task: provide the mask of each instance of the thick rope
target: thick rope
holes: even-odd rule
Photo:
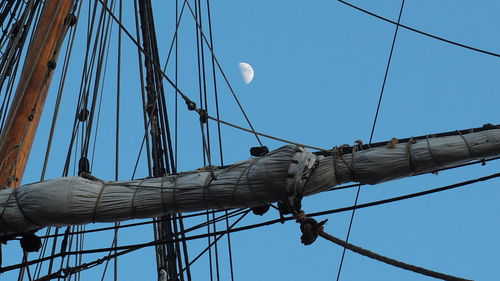
[[[387,257],[378,254],[344,241],[325,232],[322,227],[320,227],[319,236],[338,245],[356,253],[399,268],[417,273],[431,277],[444,280],[457,281],[470,281],[470,280],[449,275],[406,263]]]
[[[294,215],[297,223],[300,223],[300,229],[302,233],[301,242],[305,245],[311,245],[317,238],[319,236],[344,248],[359,254],[396,267],[424,275],[444,280],[457,281],[470,281],[469,279],[465,279],[430,270],[425,268],[405,263],[370,251],[333,236],[325,232],[323,225],[328,221],[326,220],[318,223],[315,219],[307,217],[302,210]]]

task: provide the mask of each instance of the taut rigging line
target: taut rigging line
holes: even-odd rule
[[[500,58],[500,54],[470,46],[465,44],[456,42],[436,35],[431,34],[409,26],[399,23],[379,15],[364,9],[348,2],[343,0],[336,0],[341,3],[357,10],[386,22],[396,25],[400,27],[419,34],[441,41],[446,43],[467,49],[477,52],[496,57]]]

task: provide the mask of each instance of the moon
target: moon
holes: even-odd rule
[[[250,83],[253,79],[254,75],[254,71],[251,65],[247,63],[243,62],[240,62],[239,65],[240,70],[243,80],[246,84]]]

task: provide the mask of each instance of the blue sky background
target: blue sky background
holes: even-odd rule
[[[295,1],[211,0],[215,53],[257,131],[314,146],[328,148],[360,139],[368,143],[395,27],[335,1]],[[354,220],[350,242],[387,256],[434,270],[475,280],[497,280],[500,276],[500,223],[498,219],[500,193],[498,179],[424,197],[358,210]],[[500,59],[441,42],[401,28],[398,34],[373,142],[481,126],[485,123],[499,124]],[[231,234],[235,280],[334,280],[342,251],[340,247],[320,239],[310,246],[301,245],[299,226],[292,222]],[[500,2],[495,1],[453,1],[407,0],[401,20],[403,24],[455,41],[500,54],[499,19]],[[123,35],[122,101],[120,163],[120,179],[130,179],[143,134],[137,52],[130,40]],[[75,48],[71,62],[47,178],[61,177],[77,99],[83,61],[88,2],[84,1]],[[92,170],[95,176],[109,180],[114,179],[114,151],[117,25],[113,26],[106,78],[102,94],[102,108]],[[361,188],[360,203],[401,195],[488,175],[499,170],[499,163],[491,162],[484,166],[468,167]],[[195,31],[193,18],[186,9],[180,26],[179,47],[179,88],[194,100],[198,101]],[[427,280],[422,276],[402,270],[347,252],[340,280]],[[203,166],[198,118],[179,102],[179,171],[187,171]],[[24,182],[39,181],[61,66],[54,79]],[[119,280],[154,280],[156,275],[154,249],[144,249],[120,258]],[[222,126],[224,164],[249,158],[248,148],[257,144],[253,135]],[[165,60],[174,31],[175,1],[154,1],[161,62]],[[330,192],[303,199],[303,208],[307,213],[353,205],[356,189]],[[221,76],[217,74],[222,119],[247,127]],[[401,2],[393,0],[365,1],[350,0],[354,4],[396,21]],[[153,240],[152,226],[120,230],[119,244],[125,245]],[[326,231],[340,238],[346,235],[350,212],[327,216]],[[112,232],[86,235],[85,248],[110,247]],[[229,280],[227,240],[222,239],[219,246],[221,280]],[[4,265],[20,262],[20,248],[14,240],[3,249]],[[208,280],[210,274],[206,254],[193,268],[193,280]],[[247,62],[255,68],[255,79],[246,85],[239,75],[238,62]],[[132,2],[124,5],[124,25],[135,35]],[[272,210],[263,217],[248,215],[240,225],[276,219],[279,215]],[[189,243],[190,257],[196,256],[207,244],[206,239]],[[82,280],[97,280],[102,273],[104,265],[83,273]],[[210,71],[208,71],[209,112],[215,115]],[[274,150],[284,144],[263,138],[264,144]],[[217,155],[216,130],[212,122],[213,155]],[[168,103],[173,106],[175,98],[171,87],[166,87]],[[147,177],[145,157],[136,177]],[[84,256],[84,261],[91,261],[105,254]],[[171,60],[166,73],[173,78],[173,65]],[[16,273],[8,273],[3,280],[14,280]],[[211,68],[207,49],[207,69]],[[187,226],[200,221],[187,220]],[[87,229],[106,225],[88,225]],[[106,278],[113,280],[109,269]],[[225,223],[216,225],[221,230]]]

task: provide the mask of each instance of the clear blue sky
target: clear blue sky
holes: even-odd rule
[[[329,148],[359,139],[368,142],[393,36],[395,26],[361,13],[334,0],[308,1],[227,1],[211,1],[215,53],[257,131],[315,146]],[[497,280],[500,276],[500,232],[498,179],[433,195],[356,211],[350,242],[396,259],[446,273],[476,280]],[[400,28],[396,43],[373,142],[481,126],[485,123],[499,124],[500,59],[441,42]],[[263,280],[334,280],[342,251],[340,247],[320,239],[310,246],[301,245],[299,226],[293,222],[231,234],[235,276],[238,281]],[[403,24],[455,41],[500,54],[499,19],[500,4],[496,1],[453,1],[407,0],[401,20]],[[120,158],[120,179],[130,179],[143,133],[136,50],[123,34],[122,118]],[[81,76],[81,65],[85,53],[83,37],[87,19],[87,0],[84,5],[61,112],[47,178],[61,177]],[[114,116],[116,84],[116,25],[114,25],[92,174],[103,179],[114,180]],[[361,188],[360,203],[406,194],[487,175],[498,171],[500,164],[492,162],[487,165],[462,168]],[[194,100],[198,100],[194,20],[186,9],[181,24],[179,42],[179,87]],[[423,277],[347,252],[340,280],[427,280]],[[186,171],[203,166],[198,119],[180,103],[179,170]],[[151,248],[120,258],[119,280],[155,280],[155,258]],[[24,182],[38,181],[61,68],[57,69],[36,143]],[[224,164],[249,158],[248,149],[257,145],[254,136],[223,126]],[[161,61],[164,62],[174,30],[175,1],[154,1]],[[303,200],[303,209],[307,212],[321,211],[354,204],[355,188],[317,195]],[[247,126],[221,76],[217,73],[222,119]],[[401,0],[357,1],[349,2],[396,21]],[[151,241],[153,237],[149,226],[121,231],[119,240],[122,245]],[[326,231],[340,238],[346,235],[350,212],[327,216]],[[86,235],[86,248],[110,247],[112,232]],[[18,243],[12,241],[3,249],[4,265],[20,262]],[[227,241],[219,242],[221,280],[229,280]],[[193,280],[209,280],[208,260],[206,256],[193,266]],[[247,85],[240,78],[238,62],[250,62],[255,71],[254,81]],[[124,24],[135,35],[132,5],[126,1]],[[278,218],[278,213],[271,211],[263,217],[247,216],[241,225]],[[102,265],[83,274],[81,280],[97,280],[102,272]],[[193,258],[208,243],[204,240],[188,244]],[[273,149],[284,144],[264,138],[264,144]],[[144,158],[137,177],[147,177]],[[169,104],[174,102],[172,88],[166,87]],[[84,262],[99,258],[101,254],[85,256]],[[173,78],[172,60],[166,73]],[[4,280],[14,280],[14,275],[5,274]],[[213,114],[213,96],[210,109]]]

